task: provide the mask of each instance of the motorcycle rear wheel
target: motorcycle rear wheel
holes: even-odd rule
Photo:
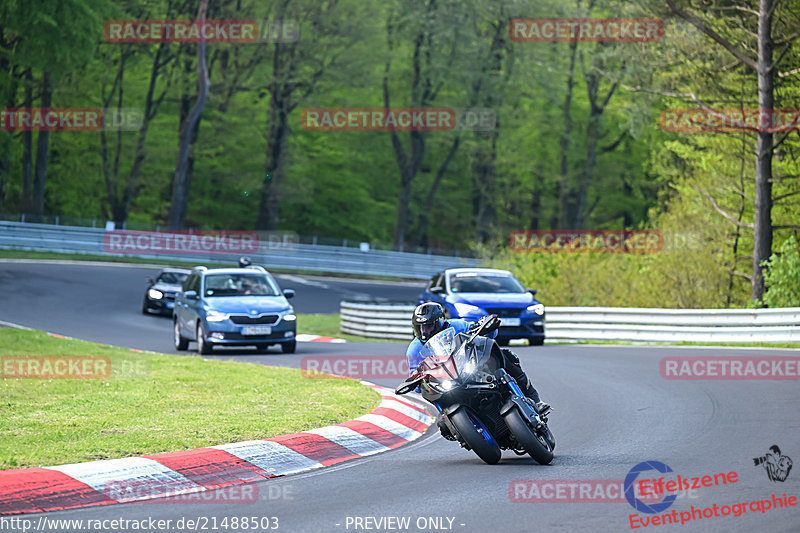
[[[456,428],[460,436],[478,457],[488,464],[495,464],[499,462],[502,454],[499,446],[487,429],[476,415],[469,412],[468,408],[463,406],[448,416],[450,420]]]
[[[516,408],[513,408],[505,415],[504,420],[517,441],[534,460],[543,465],[549,464],[553,459],[554,455],[552,449],[546,439],[537,435]]]

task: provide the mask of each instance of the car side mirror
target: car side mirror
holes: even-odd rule
[[[538,290],[536,289],[528,288],[527,290],[533,295],[535,296],[537,294]]]
[[[429,290],[430,293],[435,294],[440,294],[444,292],[443,288],[441,287],[431,287]]]
[[[190,300],[197,300],[198,298],[197,292],[192,290],[193,291],[188,291],[184,293],[185,298],[189,299]]]
[[[284,297],[288,299],[293,298],[295,295],[295,291],[292,289],[284,289],[283,292]]]
[[[146,280],[147,283],[152,284],[154,283],[153,278],[149,277],[147,277]]]

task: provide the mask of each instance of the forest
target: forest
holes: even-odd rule
[[[546,304],[701,308],[800,306],[800,0],[108,0],[0,0],[0,219],[36,221],[109,220],[127,228],[281,230],[357,243],[362,240],[396,250],[470,253],[491,265],[512,269],[523,282],[538,289]],[[543,230],[655,230],[671,245],[656,253],[536,253],[509,246],[514,231]],[[363,127],[350,115],[331,114],[326,127],[311,127],[306,120],[323,110],[452,109],[456,128]],[[22,127],[19,112],[50,109],[103,110],[102,128]],[[202,38],[190,21],[229,21]],[[336,127],[336,120],[345,116],[351,127]],[[150,33],[142,34],[140,21],[149,21]]]

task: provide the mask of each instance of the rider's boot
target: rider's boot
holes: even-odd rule
[[[551,406],[545,402],[541,401],[538,392],[532,384],[528,377],[522,369],[518,356],[513,351],[506,349],[502,350],[507,362],[505,366],[510,375],[514,378],[525,396],[531,399],[534,405],[534,408],[538,414],[543,415],[547,413]]]

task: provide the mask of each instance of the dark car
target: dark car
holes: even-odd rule
[[[496,269],[474,268],[455,268],[440,272],[433,276],[420,296],[418,303],[435,302],[443,306],[448,317],[476,321],[481,317],[490,314],[497,314],[502,322],[497,337],[498,344],[507,345],[510,339],[523,338],[528,339],[531,345],[540,345],[544,343],[545,335],[545,314],[544,305],[535,299],[536,290],[525,288],[510,271]]]
[[[196,341],[198,353],[209,354],[215,346],[235,346],[254,345],[261,352],[278,343],[284,353],[294,353],[296,349],[296,314],[286,299],[294,297],[294,291],[290,289],[282,291],[272,276],[263,267],[251,266],[244,268],[207,269],[203,267],[195,268],[183,285],[183,292],[177,295],[173,321],[175,347],[179,350],[187,350],[189,342]]]
[[[142,307],[142,314],[148,314],[154,312],[171,315],[174,305],[175,295],[182,290],[182,285],[188,277],[191,271],[187,269],[167,268],[161,271],[155,279],[148,277],[146,280],[148,285],[145,291]]]

